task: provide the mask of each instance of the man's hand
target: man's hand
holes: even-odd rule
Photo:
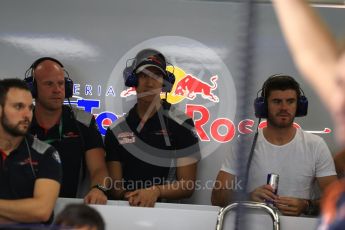
[[[252,201],[261,202],[265,202],[266,200],[271,201],[273,201],[277,199],[279,197],[273,193],[273,188],[269,185],[264,185],[255,189],[250,193],[250,197]]]
[[[107,196],[100,190],[96,188],[92,188],[89,192],[84,198],[84,203],[87,204],[106,204],[107,202]]]
[[[158,186],[151,186],[153,187],[143,189],[139,189],[131,192],[127,192],[125,195],[125,198],[127,198],[129,203],[131,206],[150,207],[154,207],[155,204],[160,195],[160,190]]]
[[[305,211],[308,206],[308,202],[306,200],[297,198],[289,197],[280,197],[275,201],[275,205],[283,215],[299,216],[300,215]]]

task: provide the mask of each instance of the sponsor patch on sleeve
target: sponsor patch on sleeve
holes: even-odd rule
[[[57,151],[54,151],[52,155],[54,160],[55,160],[60,164],[61,164],[61,160],[59,155]]]
[[[119,133],[117,137],[118,140],[121,145],[135,143],[135,136],[133,132],[121,132],[123,133]]]

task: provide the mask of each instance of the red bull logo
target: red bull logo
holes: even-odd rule
[[[124,90],[120,93],[120,96],[124,98],[128,97],[132,95],[136,95],[136,88],[134,87],[130,87]]]
[[[196,99],[198,95],[199,96],[204,99],[215,103],[219,103],[219,98],[214,92],[217,88],[217,82],[219,76],[215,75],[210,78],[210,84],[206,82],[191,74],[187,74],[184,70],[176,66],[168,66],[167,71],[174,73],[175,79],[175,83],[171,91],[168,95],[167,99],[169,103],[174,104],[179,103],[185,99],[192,100]]]
[[[212,92],[217,89],[217,82],[219,76],[215,75],[210,78],[210,84],[206,82],[191,74],[186,74],[184,70],[176,66],[168,66],[167,71],[174,73],[175,77],[175,83],[171,91],[168,95],[167,101],[172,104],[176,104],[180,102],[185,99],[194,100],[198,95],[207,100],[217,103],[219,102],[219,97]],[[124,98],[129,96],[136,95],[135,87],[129,87],[121,92],[120,96]]]
[[[186,75],[186,76],[177,83],[176,88],[174,92],[172,92],[173,95],[184,96],[188,99],[190,100],[194,100],[197,95],[201,95],[204,99],[207,99],[213,102],[219,102],[219,98],[211,92],[217,88],[217,83],[215,82],[219,79],[217,75],[211,77],[211,79],[212,85],[209,84],[189,74]]]

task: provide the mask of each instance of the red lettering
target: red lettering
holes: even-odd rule
[[[249,119],[245,119],[245,120],[240,121],[238,125],[238,129],[239,133],[244,134],[249,134],[253,132],[253,130],[249,128],[251,128],[255,124],[254,120]]]
[[[216,119],[211,125],[210,132],[211,130],[211,136],[217,141],[223,143],[227,142],[232,140],[235,135],[235,127],[232,121],[228,119],[224,118],[218,118],[220,119]],[[221,127],[224,126],[227,128],[227,132],[224,134],[223,135],[219,133],[219,128]]]
[[[186,104],[186,109],[185,113],[193,119],[195,126],[195,128],[201,141],[210,141],[210,140],[207,134],[203,128],[203,124],[204,125],[208,122],[210,117],[209,112],[207,108],[201,105],[196,105]],[[194,114],[198,112],[201,116],[199,119],[195,118]]]

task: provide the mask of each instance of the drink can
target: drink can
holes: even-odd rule
[[[273,189],[273,193],[276,195],[278,191],[279,177],[279,175],[274,173],[269,173],[267,176],[267,184],[271,186]]]

